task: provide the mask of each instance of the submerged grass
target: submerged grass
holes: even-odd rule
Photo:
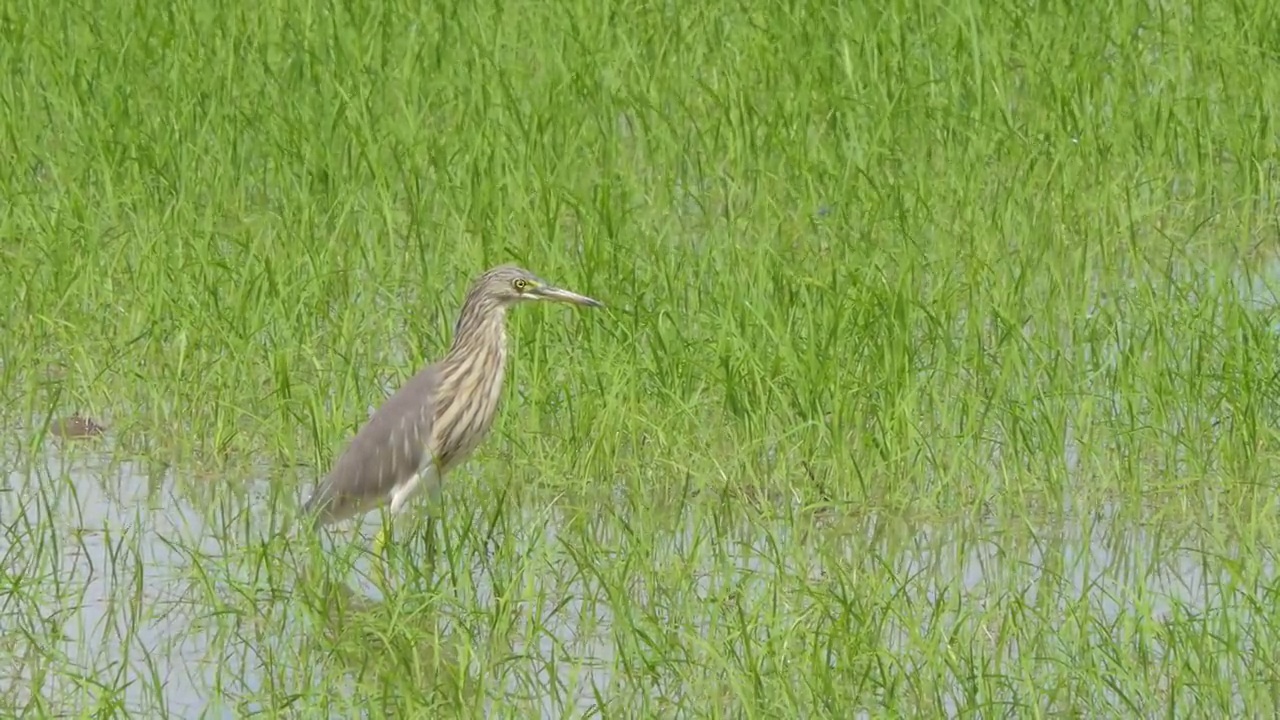
[[[1262,716],[1278,712],[1276,576],[1276,277],[1280,12],[1261,0],[1227,2],[772,4],[471,2],[41,3],[17,0],[1,13],[0,144],[0,420],[7,429],[0,516],[0,714],[22,716],[435,716],[551,717]],[[489,441],[448,482],[445,542],[436,568],[425,564],[419,526],[406,522],[383,580],[368,580],[370,523],[316,544],[289,529],[299,500],[387,391],[446,347],[465,283],[488,265],[511,260],[610,305],[596,314],[524,307],[512,315],[513,357],[503,412]],[[80,411],[111,428],[98,445],[53,442],[50,421]]]

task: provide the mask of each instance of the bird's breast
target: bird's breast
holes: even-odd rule
[[[472,365],[467,372],[456,377],[453,382],[443,386],[431,444],[442,473],[447,472],[468,457],[488,434],[496,416],[505,376],[506,343],[499,343],[493,348],[489,357]]]

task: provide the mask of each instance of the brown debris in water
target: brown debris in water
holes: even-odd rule
[[[67,439],[78,439],[99,437],[108,429],[92,419],[77,414],[52,422],[50,428],[50,432],[59,437]]]

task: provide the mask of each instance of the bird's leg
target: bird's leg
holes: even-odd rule
[[[442,507],[442,478],[438,472],[433,472],[426,483],[427,499],[427,519],[424,542],[426,555],[425,562],[429,567],[433,575],[437,551],[436,538],[436,527],[438,523],[444,532],[444,522],[438,522]]]
[[[385,597],[389,580],[388,576],[386,554],[390,544],[394,517],[388,517],[384,516],[382,525],[377,534],[374,541],[375,561],[378,566],[378,574],[382,581],[382,591]]]
[[[385,562],[385,555],[392,538],[392,530],[393,518],[389,518],[384,521],[375,538],[375,552],[379,558]]]
[[[389,505],[382,514],[383,525],[375,539],[375,553],[381,560],[384,580],[386,576],[386,560],[396,522],[408,506],[409,501],[425,488],[439,487],[437,467],[433,460],[391,491]]]
[[[378,565],[378,577],[381,581],[383,596],[387,593],[387,544],[390,538],[387,529],[387,520],[383,519],[383,527],[378,528],[378,533],[374,538],[374,564]]]
[[[434,513],[429,513],[427,518],[424,541],[425,551],[425,562],[434,572],[436,551],[436,518]]]

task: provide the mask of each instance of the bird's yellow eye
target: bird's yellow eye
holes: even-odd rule
[[[526,280],[522,278],[518,278],[513,281],[513,286],[516,291],[523,292],[526,288],[528,284]]]

